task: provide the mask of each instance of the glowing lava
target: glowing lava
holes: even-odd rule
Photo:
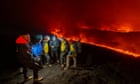
[[[128,32],[133,32],[138,31],[133,28],[135,27],[132,27],[132,25],[128,23],[126,24],[113,24],[109,26],[105,25],[104,25],[100,27],[100,30],[108,31],[119,32],[127,33]]]
[[[129,51],[131,50],[126,50],[117,48],[110,46],[102,44],[96,42],[95,39],[94,39],[91,37],[87,38],[87,37],[83,32],[79,32],[81,33],[77,36],[71,35],[72,36],[67,36],[65,32],[61,32],[61,30],[56,28],[56,29],[51,30],[51,33],[61,38],[62,37],[67,38],[65,39],[70,40],[71,39],[76,41],[77,40],[80,38],[82,43],[86,43],[89,44],[94,45],[105,48],[116,51],[117,52],[123,53],[129,55],[136,57],[140,57],[140,54]],[[125,28],[127,27],[123,27],[121,28]],[[121,29],[120,31],[122,31]],[[128,32],[127,30],[126,32]]]

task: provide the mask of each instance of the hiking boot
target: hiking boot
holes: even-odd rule
[[[22,74],[23,72],[23,68],[20,67],[19,69],[19,73]]]
[[[68,70],[68,67],[65,67],[64,70]]]
[[[59,64],[59,60],[57,60],[57,64]]]
[[[43,68],[46,68],[46,65],[42,65]]]
[[[43,84],[39,81],[33,81],[33,84]]]
[[[43,80],[43,77],[39,77],[35,79],[33,80],[35,81],[39,81]]]
[[[64,68],[64,64],[61,64],[61,67]]]
[[[78,66],[76,65],[74,65],[71,67],[75,68]]]
[[[47,66],[52,67],[52,65],[50,64]]]
[[[33,77],[34,76],[29,76],[27,77],[23,80],[27,81],[32,79]]]

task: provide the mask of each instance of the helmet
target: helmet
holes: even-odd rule
[[[54,36],[53,35],[52,40],[56,40],[56,36]]]
[[[39,34],[35,36],[35,39],[38,40],[42,40],[43,38],[44,37],[40,34]]]
[[[50,36],[46,35],[45,34],[44,39],[50,40]]]

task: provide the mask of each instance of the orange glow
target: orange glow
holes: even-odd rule
[[[55,29],[50,28],[52,29],[50,30],[52,34],[56,35],[58,37],[63,37],[64,32],[63,34],[62,31],[60,28],[53,28]]]
[[[127,50],[120,49],[112,47],[106,45],[95,43],[93,38],[89,37],[91,38],[87,38],[85,34],[81,32],[79,36],[73,36],[75,35],[68,36],[67,37],[65,33],[60,31],[59,29],[55,29],[53,32],[53,30],[51,31],[52,33],[53,34],[57,36],[58,37],[63,37],[67,39],[67,40],[71,40],[71,39],[76,41],[77,40],[80,38],[81,38],[81,42],[84,43],[85,43],[89,44],[94,45],[105,48],[118,52],[123,53],[129,55],[131,55],[135,57],[140,57],[140,54],[134,53]],[[128,28],[126,27],[124,27],[124,28]],[[122,27],[122,28],[123,28],[123,27]]]
[[[83,29],[89,29],[89,26],[85,25],[87,24],[82,23],[78,23],[77,26],[78,28]]]
[[[126,50],[114,48],[109,46],[103,45],[102,44],[90,43],[90,44],[102,47],[116,51],[122,53],[129,55],[131,55],[135,57],[140,57],[140,54],[137,54]]]
[[[99,29],[108,31],[121,32],[130,32],[135,31],[133,27],[132,29],[132,25],[128,24],[120,24],[116,25],[114,24],[110,26],[105,25],[101,26],[101,28]]]
[[[121,26],[117,29],[117,31],[124,32],[129,32],[133,31],[131,25],[130,24],[126,24]]]

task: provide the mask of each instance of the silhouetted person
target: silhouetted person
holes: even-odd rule
[[[43,36],[39,34],[35,36],[35,39],[32,46],[32,50],[33,56],[35,61],[38,62],[42,67],[43,65],[42,57],[43,53],[43,47],[42,42]]]
[[[51,54],[52,57],[54,62],[60,63],[59,62],[59,58],[58,54],[59,42],[57,38],[55,37],[57,36],[53,36],[51,41],[50,42]]]
[[[17,53],[17,57],[18,61],[21,65],[23,67],[24,81],[26,81],[32,78],[32,77],[28,77],[27,74],[27,68],[29,68],[33,70],[33,79],[33,83],[38,84],[40,84],[39,80],[40,81],[41,80],[38,76],[38,71],[43,68],[41,66],[40,67],[38,63],[34,61],[31,50],[30,49],[30,44],[29,46],[30,40],[30,35],[28,34],[24,34],[22,35],[21,35],[16,39],[17,49],[16,48]]]
[[[73,61],[73,67],[76,67],[77,65],[77,56],[76,47],[76,43],[72,40],[70,40],[69,43],[69,48],[68,55],[66,57],[66,67],[63,69],[66,70],[70,67],[70,63],[71,61],[70,60],[72,57]]]
[[[68,45],[67,41],[63,38],[61,38],[60,41],[61,41],[60,48],[60,62],[62,69],[66,63],[66,55],[68,51]]]
[[[44,35],[43,44],[43,49],[44,55],[46,59],[46,63],[49,67],[53,66],[51,64],[51,58],[49,52],[50,51],[49,44],[50,37],[47,35],[45,37]]]

